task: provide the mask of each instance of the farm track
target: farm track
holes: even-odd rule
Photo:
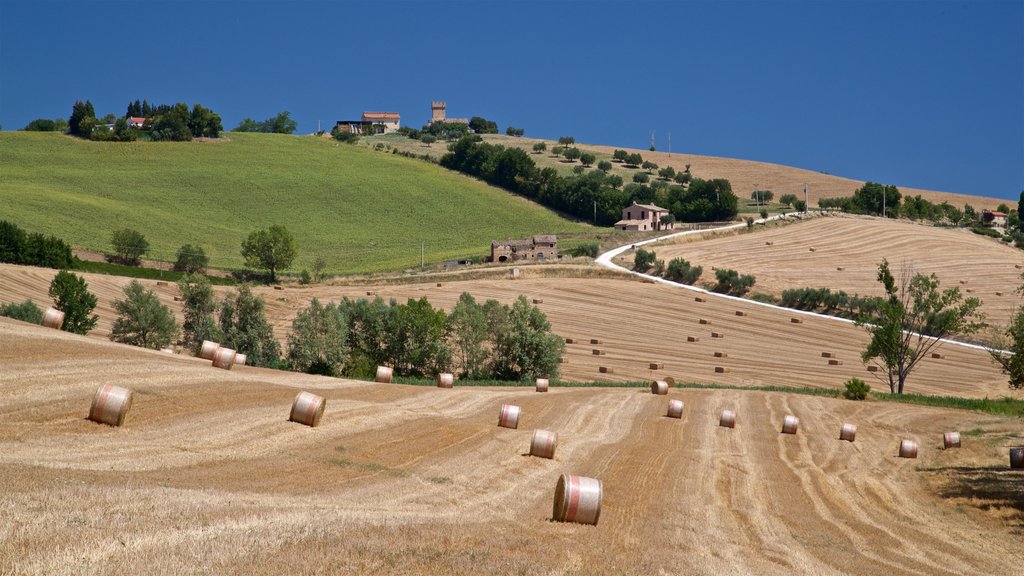
[[[668,397],[686,401],[682,420],[664,417],[667,399],[642,389],[553,389],[544,395],[528,389],[457,387],[453,390],[341,380],[243,367],[221,372],[196,359],[141,350],[0,318],[0,518],[0,574],[280,574],[344,573],[707,574],[1000,574],[1024,560],[1020,506],[941,497],[937,490],[953,482],[961,467],[1004,474],[1007,444],[1024,442],[1016,420],[961,411],[758,392],[672,389]],[[598,527],[549,522],[555,479],[564,472],[597,477],[604,483],[604,501]],[[124,428],[111,428],[84,420],[95,387],[109,382],[134,388],[137,398]],[[321,426],[314,429],[285,421],[291,401],[300,389],[312,390],[329,400]],[[530,436],[537,427],[560,434],[554,461],[526,456]],[[967,436],[961,450],[940,450],[943,430],[985,427],[983,436]],[[498,408],[507,401],[523,407],[518,430],[496,427]],[[922,448],[917,461],[895,458],[900,437],[917,438]],[[838,441],[839,425],[848,421],[860,425],[856,444]],[[797,436],[778,434],[783,415],[801,417]],[[718,413],[727,408],[738,411],[736,429],[718,427]]]

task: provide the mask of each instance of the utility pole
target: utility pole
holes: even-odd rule
[[[808,205],[808,187],[806,183],[805,182],[804,188],[804,192],[805,208],[804,212],[807,212],[809,206]]]
[[[668,152],[669,158],[671,158],[672,150],[672,145],[671,132],[668,132],[667,137],[668,135]]]
[[[754,186],[754,190],[756,197],[757,205],[760,210],[760,195],[759,184],[755,182]]]
[[[594,200],[593,203],[593,222],[596,226],[596,200]]]
[[[421,240],[421,270],[424,266],[424,242],[425,241]]]
[[[882,217],[885,218],[886,216],[886,197],[885,188],[883,184],[883,200],[882,213]]]

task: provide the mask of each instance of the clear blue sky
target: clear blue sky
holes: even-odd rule
[[[674,151],[761,160],[894,184],[1016,199],[1024,187],[1024,5],[1023,1],[907,2],[392,2],[206,1],[71,2],[0,0],[0,122],[5,130],[19,129],[36,117],[68,117],[75,99],[91,99],[98,113],[124,114],[127,102],[138,98],[157,103],[198,102],[219,112],[228,130],[245,117],[263,119],[288,109],[305,133],[368,110],[400,111],[404,125],[420,126],[428,119],[430,100],[446,99],[450,116],[483,116],[541,138],[572,134],[580,142],[646,148],[653,128],[659,149],[666,149],[669,131]]]

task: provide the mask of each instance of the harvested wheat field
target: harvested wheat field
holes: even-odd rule
[[[1024,560],[1021,473],[1007,470],[1007,446],[1024,443],[1017,421],[967,412],[871,402],[861,403],[775,393],[671,389],[667,399],[643,389],[564,389],[538,395],[530,389],[433,388],[349,381],[240,367],[230,372],[211,369],[206,362],[127,347],[0,319],[0,516],[0,573],[7,574],[509,574],[879,574],[991,574],[1012,572]],[[550,522],[554,484],[562,472],[594,477],[603,482],[602,510],[597,527]],[[86,421],[91,394],[105,382],[133,388],[136,401],[123,427],[114,428]],[[286,421],[297,390],[309,390],[327,399],[328,409],[317,429]],[[531,435],[538,428],[557,432],[560,446],[554,460],[527,456]],[[518,431],[496,427],[498,408],[507,401],[523,407]],[[943,431],[972,430],[960,449],[941,450]],[[901,438],[917,439],[922,449],[916,461],[895,457]],[[685,400],[682,420],[664,417],[668,399]],[[723,408],[737,411],[736,429],[719,428],[717,418]],[[856,443],[837,440],[843,422],[859,424]],[[786,414],[801,418],[798,435],[778,433]]]
[[[800,325],[790,322],[795,314],[711,296],[697,303],[690,291],[629,279],[531,277],[532,269],[524,266],[522,278],[444,282],[440,289],[432,279],[419,284],[364,286],[285,286],[281,291],[262,286],[253,290],[267,300],[267,315],[283,345],[295,314],[315,297],[324,302],[348,298],[365,298],[368,290],[385,299],[427,298],[432,304],[450,310],[462,292],[470,292],[479,300],[494,299],[510,304],[519,294],[543,300],[538,306],[550,319],[554,332],[577,343],[567,344],[560,378],[571,381],[620,382],[672,377],[679,381],[739,385],[764,385],[840,387],[849,377],[861,377],[877,390],[887,389],[876,373],[869,372],[858,358],[868,340],[864,331],[850,324],[806,315]],[[983,351],[950,345],[941,346],[944,358],[924,361],[907,382],[907,391],[931,394],[949,394],[970,397],[1024,396],[1022,392],[1010,393],[1004,377]],[[28,267],[0,266],[0,294],[15,293],[11,301],[33,297],[38,303],[46,300],[46,288],[55,271]],[[113,318],[112,299],[119,297],[126,279],[86,274],[87,281],[100,300],[100,325],[89,335],[106,339]],[[144,280],[181,319],[180,303],[174,301],[176,285],[160,286]],[[593,355],[594,348],[604,351],[605,355]],[[658,370],[650,370],[651,363],[662,365]],[[602,365],[612,372],[599,372]],[[591,346],[590,339],[602,342]],[[716,367],[729,369],[718,373]]]
[[[921,273],[938,275],[942,288],[958,286],[963,296],[973,296],[983,301],[982,311],[986,313],[988,323],[1007,325],[1015,307],[1023,302],[1016,292],[1024,266],[1024,251],[966,230],[945,229],[902,221],[886,221],[879,218],[829,216],[767,229],[758,232],[704,240],[680,239],[651,245],[659,259],[683,258],[704,267],[703,282],[714,282],[713,268],[730,268],[756,277],[755,291],[779,296],[784,289],[825,287],[863,295],[882,295],[884,291],[876,278],[878,264],[886,257],[897,279],[904,264]]]

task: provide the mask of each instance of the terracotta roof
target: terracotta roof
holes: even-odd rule
[[[140,117],[129,117],[128,120],[130,122],[137,123],[141,124],[149,120],[148,118]]]
[[[536,243],[556,243],[557,239],[556,235],[535,235],[532,240]]]
[[[638,204],[634,201],[631,207],[634,206],[645,209],[658,212],[665,212],[669,211],[665,208],[662,208],[655,205],[642,204]]]
[[[364,112],[362,116],[364,120],[370,119],[371,120],[400,120],[400,114],[396,112]]]
[[[995,217],[1006,217],[1007,215],[1006,213],[1000,212],[989,212]]]
[[[614,226],[633,225],[637,226],[650,224],[650,220],[620,220],[615,223]]]
[[[517,247],[515,248],[524,247],[532,247],[534,242],[530,239],[518,239],[520,240],[492,241],[492,246],[500,246]]]

